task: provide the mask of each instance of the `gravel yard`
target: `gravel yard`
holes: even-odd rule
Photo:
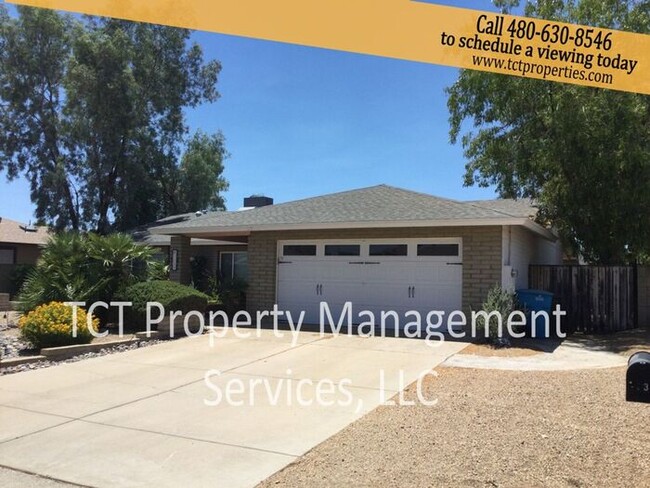
[[[650,487],[650,405],[624,402],[625,368],[556,372],[524,372],[439,368],[439,377],[424,382],[424,397],[439,399],[437,406],[380,407],[315,448],[298,461],[262,483],[263,487],[341,486],[511,487]],[[412,384],[407,391],[406,398],[415,399],[415,388]]]

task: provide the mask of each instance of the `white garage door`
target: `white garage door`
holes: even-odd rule
[[[301,241],[282,241],[278,243],[277,302],[280,310],[290,310],[295,318],[301,311],[305,312],[305,323],[320,324],[321,302],[326,302],[333,318],[337,321],[346,302],[351,302],[354,323],[366,321],[368,316],[357,317],[360,311],[369,309],[378,319],[382,311],[394,311],[399,314],[402,326],[410,320],[403,315],[409,311],[417,311],[424,317],[432,310],[448,312],[461,309],[462,291],[462,243],[460,238],[446,239],[396,239]]]

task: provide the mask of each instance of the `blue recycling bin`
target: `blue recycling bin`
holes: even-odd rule
[[[552,331],[554,324],[552,320],[551,313],[553,294],[547,291],[531,289],[521,289],[516,292],[520,305],[529,313],[528,316],[529,331],[532,335],[533,327],[535,332],[534,336],[537,338],[547,338],[546,334],[545,319],[543,316],[537,316],[534,325],[531,321],[530,312],[537,311],[535,312],[543,311],[547,312],[549,316],[549,333]]]

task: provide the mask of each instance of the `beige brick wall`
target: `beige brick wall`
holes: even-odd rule
[[[247,309],[252,313],[261,310],[270,310],[274,304],[276,297],[277,240],[304,239],[336,239],[415,238],[461,237],[463,245],[463,290],[462,299],[463,307],[466,311],[479,308],[489,289],[495,284],[501,284],[502,232],[500,225],[489,227],[450,227],[386,229],[359,229],[269,232],[255,232],[250,235],[248,244],[249,276],[249,286],[247,294]]]
[[[191,249],[190,244],[192,239],[182,236],[172,236],[170,244],[170,280],[183,284],[189,284],[191,281],[191,267],[190,263]],[[171,254],[175,249],[178,253],[177,260],[177,270],[171,269]]]

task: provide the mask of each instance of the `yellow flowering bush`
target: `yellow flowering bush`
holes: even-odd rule
[[[50,303],[39,306],[20,319],[18,324],[23,338],[37,348],[63,346],[77,344],[86,344],[91,342],[93,337],[89,329],[86,312],[81,308],[77,307],[77,320],[76,335],[73,331],[73,307],[60,302],[50,302]],[[99,320],[91,315],[90,326],[95,332],[98,330]]]

